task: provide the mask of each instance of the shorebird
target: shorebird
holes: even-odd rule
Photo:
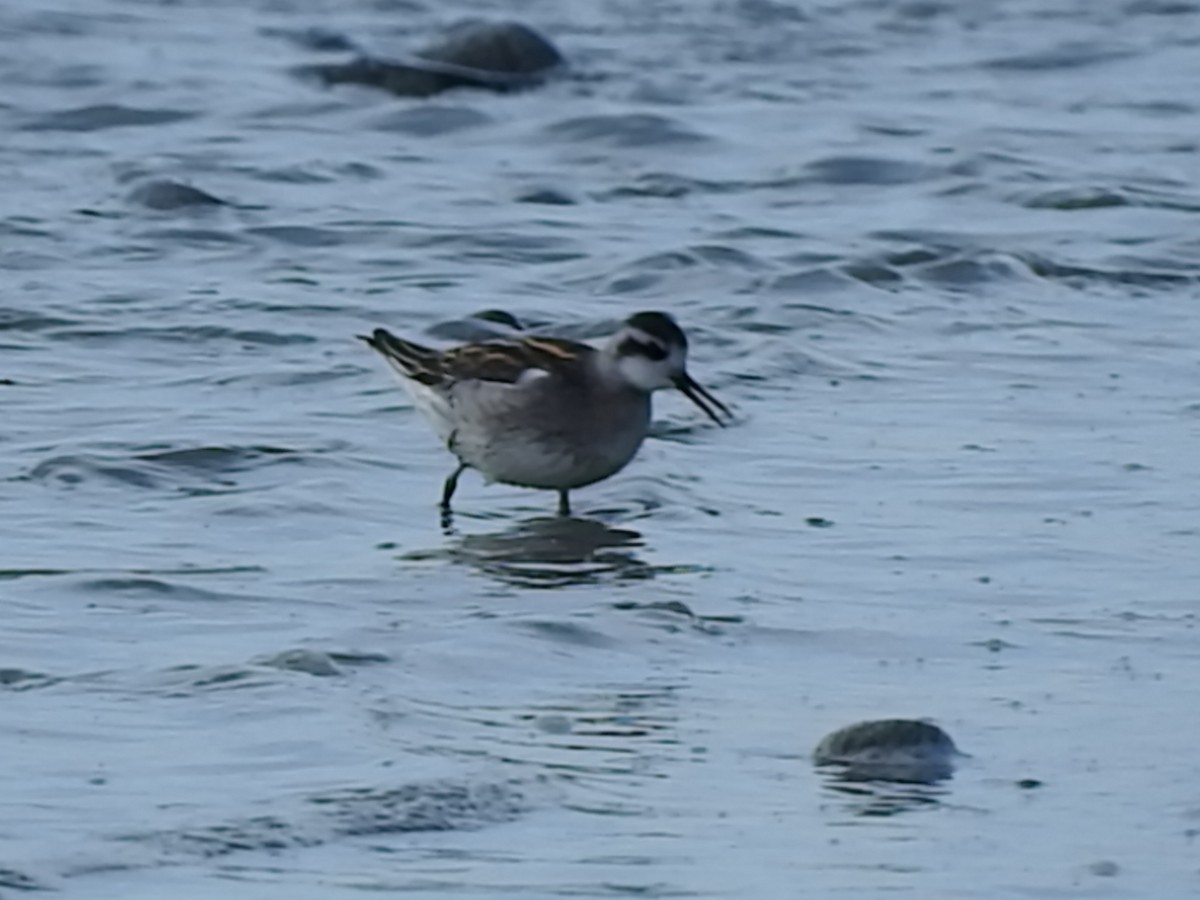
[[[676,387],[718,425],[725,425],[718,413],[731,418],[730,410],[690,377],[686,369],[687,337],[672,317],[662,312],[641,312],[629,317],[601,348],[560,338],[529,336],[465,344],[445,350],[430,349],[377,328],[371,336],[359,336],[395,369],[406,391],[460,463],[445,482],[440,506],[448,514],[459,477],[466,468],[477,469],[488,481],[558,491],[560,515],[570,515],[569,491],[609,478],[629,463],[645,438],[650,422],[652,392]]]

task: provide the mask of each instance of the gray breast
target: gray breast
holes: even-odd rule
[[[524,486],[555,489],[580,487],[603,479],[624,467],[637,451],[645,435],[650,419],[650,396],[625,389],[605,389],[548,378],[521,385],[477,384],[470,394],[455,398],[460,423],[453,448],[460,458],[492,480]]]

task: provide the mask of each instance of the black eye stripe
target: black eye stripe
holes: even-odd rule
[[[634,338],[628,336],[620,344],[618,348],[619,355],[640,355],[652,361],[661,361],[666,359],[668,355],[667,349],[656,343],[641,342]]]

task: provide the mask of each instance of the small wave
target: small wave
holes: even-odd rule
[[[1200,271],[1173,271],[1150,262],[1143,263],[1132,259],[1122,260],[1122,265],[1109,268],[1083,265],[1059,261],[1039,253],[1026,252],[1015,254],[1028,266],[1029,271],[1041,278],[1060,281],[1075,285],[1097,282],[1123,286],[1166,287],[1196,283],[1200,278]]]
[[[1129,199],[1118,191],[1105,188],[1088,188],[1061,188],[1037,193],[1019,200],[1021,205],[1031,209],[1049,209],[1067,211],[1110,208],[1130,205]]]
[[[1036,73],[1064,69],[1077,69],[1125,59],[1137,55],[1136,51],[1127,48],[1083,42],[1067,42],[1057,46],[1034,52],[998,57],[981,64],[984,69]]]
[[[1062,187],[1019,196],[1015,200],[1025,208],[1071,211],[1114,208],[1126,206],[1194,212],[1200,211],[1200,200],[1180,195],[1142,189],[1122,187],[1080,186],[1076,187]]]
[[[733,247],[718,245],[693,245],[685,248],[647,255],[627,264],[626,269],[634,271],[668,271],[703,266],[757,270],[767,269],[769,264],[747,252]]]
[[[486,824],[511,821],[527,809],[528,801],[517,785],[510,783],[478,783],[443,781],[406,785],[391,789],[369,788],[353,789],[311,797],[309,803],[320,808],[324,816],[334,823],[339,835],[356,836],[425,831],[448,831],[478,828]]]
[[[528,187],[517,193],[514,197],[515,202],[552,206],[573,206],[580,203],[580,199],[567,189],[546,185]]]
[[[114,329],[80,326],[63,328],[55,332],[54,337],[69,340],[92,341],[128,341],[139,342],[145,340],[187,344],[192,346],[210,341],[232,341],[244,344],[274,346],[315,343],[318,339],[308,334],[289,334],[258,330],[245,330],[213,325],[182,325],[170,327],[125,327]]]
[[[63,569],[37,568],[22,569],[17,568],[13,569],[0,569],[0,581],[9,580],[13,580],[30,577],[52,577],[66,574],[70,574],[72,570]]]
[[[113,128],[168,124],[197,117],[196,113],[182,110],[138,108],[114,104],[100,104],[57,111],[36,118],[24,125],[25,130],[89,132]]]
[[[129,202],[152,210],[163,211],[206,209],[227,205],[226,201],[198,188],[168,179],[157,179],[142,184],[132,189],[126,197]]]
[[[910,161],[880,157],[852,156],[834,156],[810,162],[804,169],[816,183],[843,186],[855,185],[876,186],[887,186],[908,184],[928,180],[942,174],[941,170],[924,164]]]
[[[47,891],[52,889],[50,885],[43,882],[36,878],[18,870],[7,867],[0,867],[0,887],[24,891]]]
[[[426,105],[388,113],[375,120],[371,126],[374,130],[399,133],[422,137],[434,137],[480,127],[491,123],[493,119],[485,113],[470,107]]]
[[[363,370],[361,366],[342,364],[319,370],[310,370],[304,369],[292,371],[253,372],[216,378],[205,376],[198,376],[189,380],[195,383],[203,382],[215,385],[249,384],[262,387],[269,386],[293,387],[320,384],[360,376]]]
[[[354,51],[358,49],[358,44],[346,34],[326,27],[311,26],[302,28],[278,27],[260,27],[259,33],[268,37],[283,39],[303,49],[319,52],[333,52]]]
[[[1133,0],[1125,5],[1124,10],[1128,15],[1143,15],[1166,16],[1191,15],[1200,12],[1200,4],[1183,0]]]
[[[122,486],[150,489],[174,488],[191,491],[197,486],[187,484],[188,479],[203,475],[209,489],[215,486],[231,489],[237,487],[228,476],[280,463],[295,463],[302,460],[302,455],[294,450],[265,446],[230,447],[209,446],[135,453],[125,456],[90,454],[69,454],[50,458],[35,465],[25,478],[68,488],[90,482],[106,482]]]
[[[409,241],[409,246],[438,249],[440,257],[459,262],[467,261],[530,264],[545,264],[569,261],[584,258],[586,254],[573,239],[548,235],[544,233],[508,231],[497,228],[477,231],[458,230],[451,232],[436,232],[413,238]]]
[[[503,310],[484,310],[460,319],[446,320],[435,324],[426,330],[428,334],[441,340],[459,342],[484,341],[505,338],[524,330],[524,325],[515,315]]]
[[[163,683],[156,685],[155,692],[175,699],[193,696],[198,693],[251,689],[265,687],[273,682],[272,677],[261,669],[248,666],[228,665],[199,665],[185,664],[170,668],[162,679]]]
[[[90,481],[105,481],[117,484],[142,488],[156,488],[161,484],[153,475],[134,466],[98,457],[78,454],[54,457],[37,464],[30,471],[27,477],[33,480],[61,486],[73,486]]]
[[[271,654],[260,655],[243,664],[203,664],[185,663],[172,666],[153,675],[142,689],[149,692],[174,697],[190,696],[198,692],[261,687],[277,683],[280,677],[277,672],[293,673],[315,677],[335,677],[343,674],[343,667],[349,668],[391,662],[386,654],[357,651],[324,651],[302,648],[297,648]]]
[[[1086,283],[1106,283],[1117,286],[1165,287],[1196,283],[1200,278],[1200,269],[1193,262],[1175,257],[1160,259],[1127,255],[1111,257],[1109,265],[1084,264],[1061,259],[1041,251],[988,247],[981,238],[917,232],[877,232],[872,237],[890,242],[905,242],[908,246],[882,252],[877,258],[882,264],[894,269],[904,278],[912,278],[947,289],[963,288],[1033,277],[1080,286]]]
[[[0,331],[35,332],[49,329],[77,325],[78,321],[49,315],[34,311],[12,308],[0,308]]]
[[[688,177],[672,173],[653,172],[640,174],[628,183],[620,185],[600,194],[598,199],[607,200],[620,200],[628,198],[647,197],[667,199],[675,199],[694,194],[711,194],[733,192],[745,187],[741,182],[722,182]]]
[[[132,576],[114,576],[83,580],[76,586],[80,591],[109,594],[167,597],[176,600],[195,602],[202,601],[229,601],[243,598],[239,596],[199,588],[155,578]]]
[[[0,689],[15,691],[21,691],[50,686],[58,683],[60,679],[41,673],[18,668],[0,668]],[[3,869],[0,869],[0,884],[2,884]]]
[[[341,838],[410,833],[471,830],[516,819],[531,806],[518,782],[474,782],[443,780],[405,784],[398,787],[363,787],[313,795],[304,800],[305,807],[291,812],[274,811],[229,822],[120,836],[119,840],[157,851],[163,864],[183,858],[214,858],[242,852],[275,852],[287,848],[320,846]]]
[[[315,248],[339,246],[348,239],[346,235],[334,230],[309,226],[261,226],[246,229],[247,234],[266,238],[287,245],[305,248]]]
[[[1001,254],[989,253],[966,254],[962,256],[923,265],[915,273],[922,281],[947,289],[959,289],[975,287],[993,282],[1013,280],[1026,274],[1013,258]]]
[[[263,463],[290,462],[300,461],[302,455],[294,449],[269,446],[204,446],[193,448],[183,448],[149,452],[137,455],[135,459],[193,471],[229,473],[238,472],[257,467]]]
[[[201,248],[208,247],[219,247],[243,244],[245,239],[235,234],[217,229],[185,228],[163,228],[140,231],[134,235],[137,239],[148,241]]]
[[[854,279],[833,267],[821,266],[775,276],[767,284],[764,289],[774,294],[793,295],[807,295],[838,292],[854,285]]]
[[[550,641],[567,645],[579,647],[604,648],[613,646],[617,643],[610,637],[597,629],[588,627],[576,622],[543,619],[539,620],[523,620],[511,623],[513,627]]]
[[[698,281],[710,292],[722,283],[728,292],[751,292],[757,289],[765,274],[773,268],[772,264],[750,252],[726,245],[698,244],[647,255],[626,263],[605,279],[602,289],[607,293],[622,294],[687,293],[689,282]]]
[[[876,259],[862,259],[847,263],[839,268],[841,272],[857,281],[874,287],[887,288],[896,286],[903,281],[903,276],[894,268]]]
[[[633,113],[589,116],[567,119],[549,126],[547,130],[552,137],[568,141],[589,143],[611,147],[624,148],[663,146],[677,146],[681,144],[699,144],[709,142],[712,138],[687,128],[672,118],[652,114]]]

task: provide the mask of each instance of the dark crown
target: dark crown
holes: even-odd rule
[[[626,320],[626,325],[638,329],[648,335],[657,338],[667,346],[677,346],[687,349],[687,340],[685,334],[672,317],[662,312],[650,311],[637,313]]]

